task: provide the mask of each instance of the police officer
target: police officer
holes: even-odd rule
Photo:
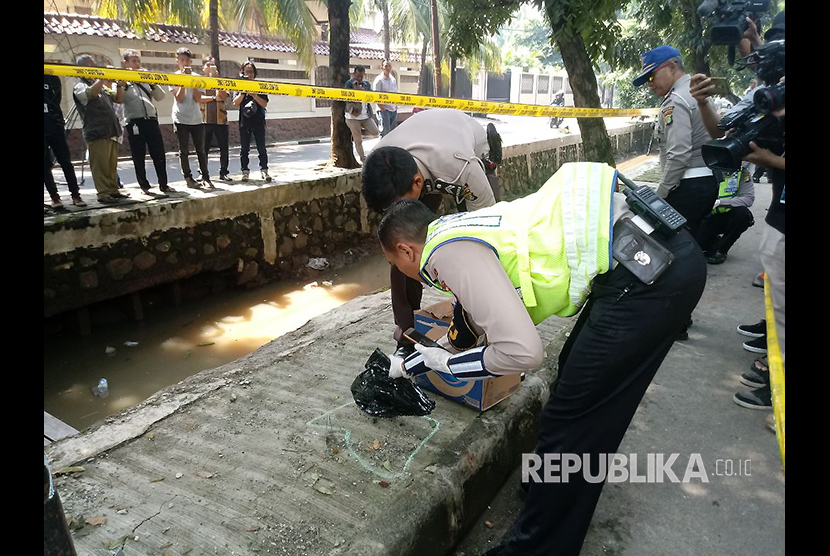
[[[431,211],[437,212],[444,198],[450,195],[460,211],[475,210],[494,205],[498,191],[498,180],[494,170],[501,161],[501,138],[491,123],[486,130],[472,118],[460,111],[448,109],[436,109],[421,112],[407,119],[379,141],[364,163],[362,174],[362,193],[370,208],[382,212],[394,202],[404,197],[422,200]],[[408,278],[393,266],[390,272],[390,279],[393,313],[396,326],[394,337],[398,342],[398,355],[407,355],[412,352],[412,344],[402,338],[402,333],[414,325],[413,311],[420,307],[422,288],[420,283]]]
[[[738,172],[727,174],[719,185],[719,193],[711,213],[701,222],[696,238],[704,253],[709,264],[721,264],[726,261],[728,251],[745,231],[754,224],[754,218],[749,208],[754,204],[755,194],[755,188],[748,165],[744,165]]]
[[[704,163],[701,152],[702,145],[711,139],[702,119],[698,103],[690,94],[690,76],[685,73],[679,51],[672,47],[663,45],[647,52],[642,57],[642,73],[632,82],[636,88],[646,83],[654,94],[662,98],[656,131],[660,152],[661,179],[656,192],[685,217],[690,231],[695,236],[701,221],[709,214],[718,195],[718,181],[711,170]]]
[[[551,455],[590,455],[591,473],[595,475],[602,455],[615,453],[648,386],[682,326],[700,298],[705,285],[706,263],[698,246],[685,228],[672,237],[655,239],[674,254],[674,262],[648,286],[621,264],[615,265],[608,252],[612,225],[616,236],[625,216],[633,216],[622,194],[614,193],[617,172],[606,164],[572,163],[564,165],[534,195],[465,214],[453,214],[438,219],[421,203],[407,199],[394,203],[380,223],[378,233],[387,260],[408,276],[455,296],[455,313],[448,334],[438,342],[444,349],[416,346],[417,352],[403,359],[391,356],[390,377],[413,376],[433,369],[467,380],[535,370],[543,361],[543,345],[534,326],[552,315],[571,316],[585,306],[560,354],[559,373],[541,417],[536,453],[544,461]],[[560,482],[530,482],[525,503],[509,540],[490,552],[501,556],[576,555],[580,551],[604,482],[587,482],[581,470]]]

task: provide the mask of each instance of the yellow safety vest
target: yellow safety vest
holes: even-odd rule
[[[723,180],[719,185],[719,190],[718,199],[722,201],[726,199],[730,199],[736,197],[743,177],[743,169],[726,175]],[[719,206],[712,209],[712,214],[724,213],[732,209],[731,207],[725,206]]]
[[[466,213],[447,215],[430,224],[421,259],[421,275],[427,284],[446,293],[452,293],[443,285],[432,280],[425,269],[430,257],[437,248],[452,241],[473,240],[485,244],[495,252],[536,325],[551,315],[568,316],[575,314],[587,300],[592,278],[610,269],[613,195],[617,177],[617,170],[605,164],[581,162],[564,164],[538,191],[523,198]]]

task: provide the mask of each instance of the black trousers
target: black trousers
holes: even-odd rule
[[[185,178],[192,178],[192,174],[189,163],[190,140],[192,140],[197,156],[202,179],[209,179],[209,171],[207,161],[207,156],[204,147],[204,133],[203,124],[193,125],[189,125],[174,123],[174,130],[178,139],[180,160],[182,173]]]
[[[721,213],[709,214],[700,224],[696,238],[704,252],[718,252],[726,254],[743,233],[754,224],[754,218],[750,210],[746,207],[732,207],[728,211]]]
[[[149,189],[151,185],[147,178],[145,164],[145,157],[148,150],[153,163],[160,188],[168,185],[168,181],[164,141],[158,123],[156,119],[139,118],[130,120],[125,127],[138,183],[142,189]]]
[[[640,401],[682,327],[703,293],[706,279],[706,262],[697,244],[687,231],[682,230],[673,239],[661,242],[676,255],[672,265],[652,286],[646,286],[620,265],[595,279],[590,296],[559,356],[559,376],[550,389],[550,396],[541,416],[537,453],[544,460],[544,454],[591,454],[591,474],[596,475],[599,455],[616,453]],[[527,499],[501,555],[544,556],[574,556],[579,554],[604,483],[587,483],[581,471],[569,475],[569,481],[560,483],[529,483]]]
[[[59,194],[52,173],[52,162],[50,152],[54,155],[56,160],[62,168],[70,193],[73,197],[79,195],[79,188],[76,175],[71,160],[70,153],[66,139],[65,133],[62,129],[47,132],[44,128],[44,180],[45,186],[50,195],[53,200],[59,198]]]
[[[216,137],[220,152],[220,177],[229,173],[228,169],[229,161],[229,136],[228,125],[224,124],[204,124],[204,149],[206,153],[209,153],[213,137]]]
[[[240,133],[240,142],[241,146],[240,153],[241,170],[245,171],[249,171],[249,155],[251,139],[252,134],[255,140],[261,170],[267,170],[268,166],[268,158],[265,140],[265,126],[264,121],[261,125],[257,124],[250,126],[243,125],[241,122],[239,127]]]
[[[696,237],[699,226],[702,221],[711,211],[718,196],[719,186],[713,175],[681,180],[676,188],[669,193],[665,200],[674,208],[687,219],[687,226],[692,236]]]

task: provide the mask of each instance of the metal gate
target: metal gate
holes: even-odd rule
[[[488,72],[487,79],[486,100],[491,101],[510,102],[511,71],[508,70],[502,74]]]

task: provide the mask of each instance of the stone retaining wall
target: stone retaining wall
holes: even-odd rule
[[[367,208],[360,195],[360,170],[327,169],[308,172],[307,176],[295,176],[296,182],[276,182],[249,190],[198,198],[181,197],[123,207],[94,210],[44,219],[44,317],[208,272],[231,273],[237,285],[250,285],[297,276],[312,257],[330,257],[373,239],[380,216]],[[567,136],[548,141],[505,147],[503,164],[499,170],[503,198],[520,197],[538,188],[562,163],[579,160],[582,151],[578,136]],[[650,129],[648,125],[639,124],[610,131],[620,160],[628,153],[646,150]],[[454,210],[449,198],[445,204],[446,211]]]

